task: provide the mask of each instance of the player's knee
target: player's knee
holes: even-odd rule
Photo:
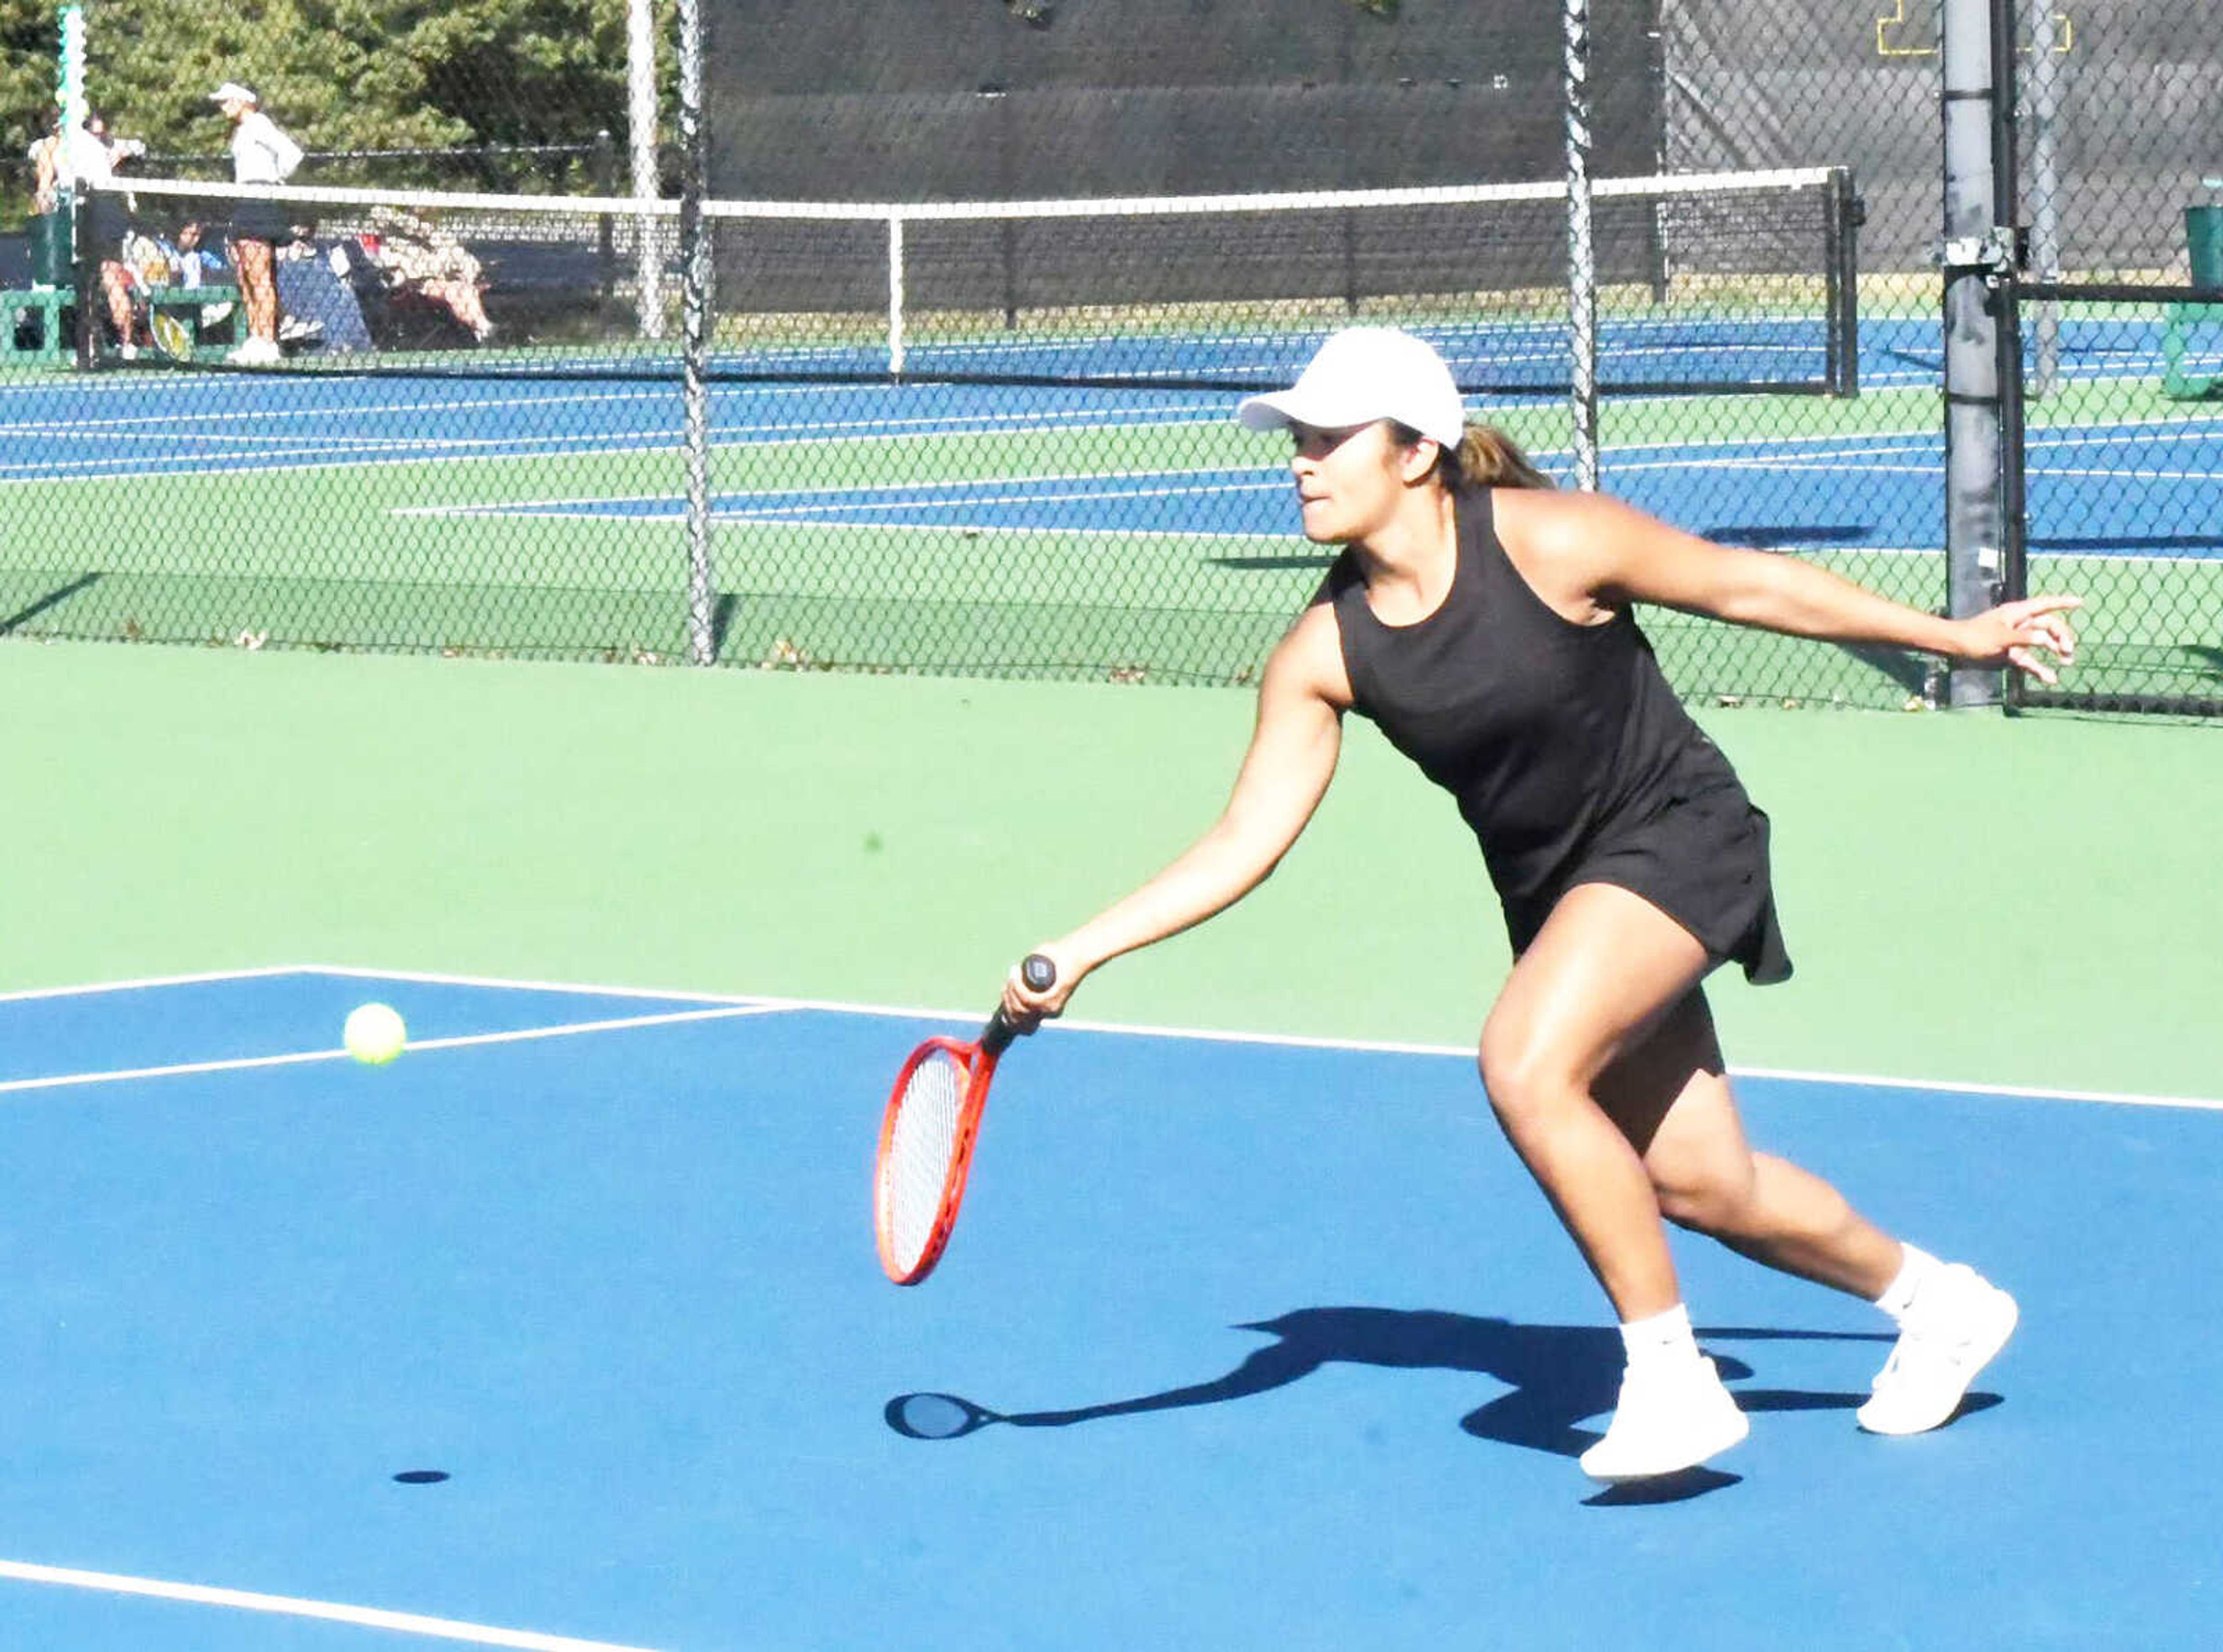
[[[1525,1127],[1544,1123],[1580,1091],[1547,1045],[1517,1027],[1501,1027],[1494,1022],[1485,1027],[1479,1048],[1478,1070],[1486,1094],[1502,1126],[1514,1134]]]
[[[1748,1226],[1754,1199],[1754,1179],[1748,1165],[1713,1163],[1700,1165],[1660,1165],[1647,1164],[1662,1217],[1679,1227],[1710,1235],[1735,1236]]]

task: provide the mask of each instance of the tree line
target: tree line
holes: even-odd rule
[[[86,0],[88,97],[117,135],[142,139],[155,155],[224,154],[230,132],[207,94],[225,79],[256,88],[266,110],[306,149],[341,150],[591,143],[599,130],[613,134],[621,152],[627,135],[627,0],[474,0],[450,6],[433,0]],[[0,0],[0,133],[11,170],[20,173],[28,147],[52,127],[58,81],[59,21],[54,0]],[[660,106],[669,110],[675,85],[673,0],[657,0]],[[21,217],[28,188],[9,191],[9,217]],[[583,189],[591,180],[576,173],[558,182]]]

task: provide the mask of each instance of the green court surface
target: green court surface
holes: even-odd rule
[[[985,1009],[1011,959],[1152,871],[1210,821],[1233,775],[1252,713],[1247,692],[26,643],[0,644],[14,796],[0,823],[13,889],[0,940],[0,989],[305,962],[927,1007]],[[1974,714],[1789,712],[1750,707],[1701,713],[1775,822],[1780,900],[1798,974],[1774,989],[1720,978],[1713,996],[1737,1065],[2079,1090],[2214,1096],[2223,1088],[2223,883],[2211,866],[2223,778],[2208,729]],[[1338,781],[1310,832],[1269,883],[1226,918],[1101,972],[1074,1009],[1087,1020],[1465,1045],[1505,964],[1504,942],[1477,855],[1448,804],[1355,719]]]

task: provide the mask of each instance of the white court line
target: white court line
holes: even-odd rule
[[[287,964],[140,977],[110,982],[0,991],[0,1002],[4,1002],[256,979],[290,975],[323,975],[344,978],[399,981],[507,989],[734,1006],[758,1004],[766,1001],[741,996],[620,986],[583,986],[577,983],[323,964]]]
[[[333,1622],[489,1647],[520,1649],[524,1652],[650,1652],[649,1649],[477,1624],[409,1613],[252,1592],[0,1560],[0,1578],[173,1601]]]
[[[295,974],[333,974],[355,978],[615,996],[639,996],[712,1002],[721,1007],[702,1012],[681,1012],[671,1020],[696,1020],[759,1012],[809,1011],[978,1026],[979,1011],[882,1005],[848,1001],[751,995],[746,997],[431,971],[402,971],[314,964],[293,964],[0,995],[0,999],[100,993],[135,987]],[[2223,1111],[2223,1098],[1992,1084],[1963,1081],[1732,1065],[1732,1075],[1789,1083],[1918,1090],[1996,1097]],[[1410,1041],[1362,1040],[1065,1019],[1055,1027],[1105,1034],[1330,1051],[1407,1054],[1474,1060],[1470,1046]],[[547,1033],[655,1024],[656,1017],[544,1030]],[[475,1041],[498,1042],[538,1034],[488,1034]],[[281,1058],[285,1060],[324,1059],[344,1051]],[[412,1044],[411,1048],[443,1047],[472,1040]]]
[[[1174,406],[1162,410],[1166,418],[1140,418],[1155,409],[1065,410],[1030,416],[1022,413],[960,416],[968,428],[938,415],[908,420],[853,420],[779,427],[811,432],[834,430],[848,434],[806,434],[765,438],[714,431],[711,444],[715,451],[752,455],[796,446],[842,446],[1039,433],[1051,426],[1084,435],[1218,425],[1224,418],[1205,416],[1209,410]],[[0,487],[234,475],[255,476],[279,469],[292,476],[332,470],[517,462],[561,458],[632,457],[677,449],[678,433],[645,432],[589,432],[575,440],[633,443],[564,451],[527,449],[498,453],[445,453],[436,441],[415,455],[298,463],[186,464],[186,468],[79,469],[44,474],[37,464],[15,467],[18,475],[0,466]],[[1095,422],[1107,417],[1124,419],[1119,423]],[[128,467],[128,460],[102,462]]]
[[[0,991],[0,1002],[69,997],[167,987],[263,978],[271,977],[310,972],[297,965],[273,965],[126,979],[112,982]]]
[[[1732,1076],[1805,1084],[1875,1088],[2029,1100],[2143,1106],[2223,1112],[2223,1099],[1994,1084],[1971,1082],[1732,1065]],[[1113,1035],[1363,1053],[1404,1054],[1474,1061],[1471,1047],[1410,1041],[1362,1040],[1097,1021],[1064,1018],[1054,1028]],[[762,998],[753,1001],[765,1008],[866,1015],[879,1018],[944,1021],[973,1027],[981,1019],[977,1012],[907,1008],[839,1001]]]
[[[285,965],[277,972],[328,975],[347,978],[396,981],[501,989],[660,1000],[733,1007],[756,1007],[772,1002],[754,996],[618,986],[583,986],[575,983],[550,982],[453,973],[325,964]]]
[[[1051,484],[1208,477],[1256,478],[1232,484],[1241,489],[1273,485],[1294,488],[1285,464],[1244,467],[1225,464],[1117,471],[1067,472],[954,478],[932,481],[821,486],[778,489],[750,488],[717,493],[715,501],[722,508],[762,501],[795,510],[837,508],[863,494],[904,493],[912,497],[874,505],[873,509],[904,506],[1004,502],[982,499],[966,490]],[[684,501],[676,495],[657,494],[609,498],[573,498],[484,504],[393,507],[387,513],[396,517],[520,514],[579,510],[618,504],[665,504],[677,509]],[[1057,497],[1087,501],[1100,495],[1076,493]],[[786,502],[827,500],[825,506]],[[1021,502],[1035,502],[1038,495],[1023,495]]]
[[[409,1041],[406,1051],[410,1053],[522,1042],[580,1034],[743,1017],[775,1012],[783,1007],[759,1002],[508,1031]],[[338,1048],[45,1077],[0,1082],[0,1095],[40,1091],[149,1078],[254,1070],[347,1059],[350,1052]]]

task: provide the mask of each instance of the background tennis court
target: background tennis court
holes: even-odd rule
[[[3,468],[13,525],[0,534],[0,600],[11,631],[664,659],[686,656],[684,507],[670,461],[680,408],[668,384],[553,379],[230,378],[140,373],[111,378],[25,377],[0,387],[17,440]],[[871,662],[1059,675],[1098,656],[1129,679],[1241,678],[1317,581],[1320,562],[1296,543],[1280,443],[1231,427],[1232,393],[965,386],[873,386],[803,381],[718,386],[712,394],[715,656],[726,663],[814,667]],[[1728,543],[1791,550],[1909,600],[1933,601],[1943,557],[1935,334],[1911,322],[1873,321],[1864,330],[1859,399],[1680,397],[1610,401],[1604,429],[1608,485],[1670,520]],[[2163,396],[2160,323],[2066,328],[2062,386],[2035,416],[2028,455],[2032,588],[2067,585],[2092,600],[2086,679],[2205,678],[2217,665],[2195,617],[2212,595],[2219,542],[2212,514],[2193,508],[2223,481],[2223,417]],[[1817,670],[1811,651],[1659,618],[1656,640],[1685,691],[1895,705],[1924,688],[1918,662],[1874,654]],[[1540,397],[1489,409],[1564,474],[1559,405]],[[123,488],[134,502],[128,531],[111,510]]]

